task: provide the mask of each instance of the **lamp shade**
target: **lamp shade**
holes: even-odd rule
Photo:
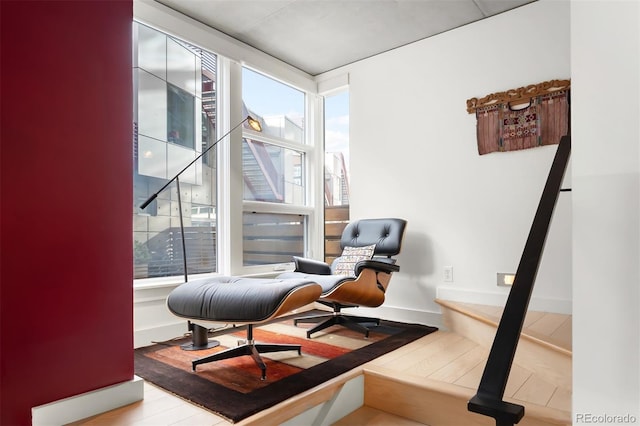
[[[254,130],[258,132],[260,132],[262,131],[262,127],[260,122],[250,116],[247,116],[247,120],[250,127]]]

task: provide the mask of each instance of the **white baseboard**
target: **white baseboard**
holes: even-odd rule
[[[138,329],[134,330],[134,348],[138,348],[151,345],[155,342],[160,342],[165,341],[179,337],[188,332],[188,321],[185,319],[169,324],[161,324],[143,329]]]
[[[508,293],[488,292],[481,292],[467,289],[444,287],[437,287],[437,298],[457,302],[471,303],[495,306],[504,306],[508,297]],[[529,303],[529,310],[562,314],[572,314],[572,300],[550,299],[546,298],[532,297]]]
[[[132,380],[56,401],[32,408],[32,426],[63,425],[90,417],[142,400],[144,396],[144,381],[139,377],[135,376]]]

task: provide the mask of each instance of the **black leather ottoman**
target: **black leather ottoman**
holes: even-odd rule
[[[247,339],[246,344],[191,361],[193,370],[200,364],[246,355],[252,356],[262,373],[261,379],[266,379],[266,367],[259,354],[263,353],[296,350],[301,353],[301,345],[258,344],[253,341],[253,325],[265,322],[315,301],[320,297],[322,290],[320,285],[312,281],[304,279],[271,279],[219,276],[184,283],[171,292],[167,300],[167,307],[175,315],[195,322],[204,321],[239,324],[247,324]]]

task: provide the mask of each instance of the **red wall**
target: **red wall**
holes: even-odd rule
[[[11,1],[1,0],[1,200],[0,365],[1,371],[0,422],[3,426],[30,424],[32,407],[132,379],[133,375],[132,224],[132,88],[131,49],[132,0],[104,1]]]

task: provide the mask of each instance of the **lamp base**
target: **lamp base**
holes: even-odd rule
[[[184,344],[180,346],[182,350],[187,351],[195,351],[208,349],[216,347],[220,345],[219,341],[214,340],[212,341],[208,341],[207,345],[197,346],[192,343],[186,344]]]
[[[221,344],[217,341],[208,339],[208,329],[193,323],[189,322],[189,328],[192,332],[192,342],[180,346],[182,350],[189,351],[194,351],[208,349],[216,347]]]

